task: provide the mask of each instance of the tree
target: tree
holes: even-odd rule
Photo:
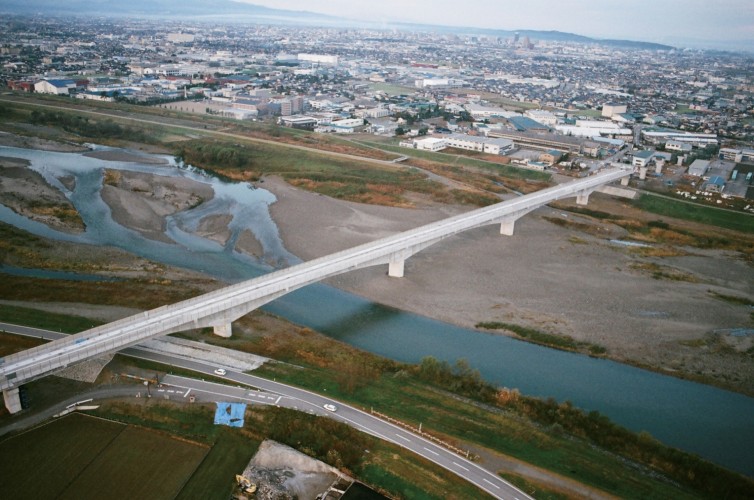
[[[396,128],[395,133],[396,136],[400,136],[405,134],[407,132],[403,129],[404,128],[399,126],[399,127]]]

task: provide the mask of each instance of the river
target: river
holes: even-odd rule
[[[376,304],[329,286],[316,283],[266,305],[266,310],[360,348],[395,360],[413,363],[428,355],[451,362],[463,357],[490,382],[520,389],[524,394],[567,400],[584,409],[597,410],[630,429],[648,432],[663,442],[754,477],[754,417],[754,399],[743,395],[646,371],[606,360],[551,349],[508,338],[462,328]],[[77,154],[0,147],[0,155],[28,159],[32,167],[70,198],[86,224],[86,231],[78,235],[65,234],[30,220],[0,205],[0,220],[42,237],[98,245],[113,245],[151,260],[203,272],[229,282],[255,277],[271,270],[233,249],[191,234],[191,227],[208,214],[229,213],[234,216],[229,226],[234,240],[247,227],[261,243],[266,256],[272,255],[280,262],[296,263],[298,259],[286,250],[267,208],[276,198],[266,190],[253,188],[245,183],[227,183],[190,168],[181,168],[168,156],[169,167],[144,163],[105,161]],[[158,243],[116,223],[100,195],[104,168],[136,171],[171,176],[184,176],[211,185],[215,192],[214,200],[170,217],[166,233],[177,244]],[[69,175],[76,178],[74,191],[68,190],[59,179]]]

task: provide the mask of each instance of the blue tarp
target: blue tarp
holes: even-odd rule
[[[244,423],[244,415],[247,404],[233,403],[217,402],[217,409],[215,414],[214,423],[215,424],[225,425],[233,427],[243,427]]]

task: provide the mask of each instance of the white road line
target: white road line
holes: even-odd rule
[[[281,400],[282,396],[278,396],[277,400],[272,404],[279,404],[280,400]]]
[[[188,396],[191,391],[191,388],[189,388],[184,394],[183,396],[184,398]]]
[[[468,472],[469,470],[469,469],[455,462],[452,462],[454,465]]]
[[[488,480],[483,478],[483,482],[484,481],[489,484],[498,489],[500,489],[500,486],[497,485]]]
[[[401,435],[396,433],[396,436],[408,442],[411,442],[411,440]]]
[[[435,455],[439,456],[439,453],[436,452],[432,450],[425,447],[423,447],[423,449]]]

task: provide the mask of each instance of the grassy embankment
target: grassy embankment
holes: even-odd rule
[[[181,144],[177,154],[187,162],[237,180],[255,181],[266,175],[279,175],[292,185],[335,198],[373,204],[397,206],[412,206],[405,196],[409,193],[420,193],[438,201],[459,201],[439,183],[427,179],[426,175],[413,169],[361,164],[356,160],[333,158],[307,151],[293,150],[284,150],[279,146],[260,144],[248,147],[223,142],[191,141]]]
[[[634,205],[643,210],[660,215],[697,222],[742,232],[754,234],[754,216],[744,213],[740,213],[670,199],[649,194],[644,194],[634,201]]]
[[[629,250],[641,255],[661,257],[686,254],[683,250],[676,247],[693,247],[705,249],[717,249],[739,252],[745,260],[754,261],[754,216],[714,208],[687,204],[682,202],[645,194],[638,200],[631,202],[638,208],[658,215],[718,227],[724,230],[707,230],[703,227],[683,225],[679,222],[660,220],[644,220],[573,205],[556,204],[558,209],[568,211],[617,225],[627,230],[631,239],[661,246],[649,248],[636,248]],[[595,235],[597,230],[595,225],[551,217],[546,219],[553,223]]]
[[[359,139],[356,143],[375,147],[409,157],[404,164],[418,167],[444,177],[478,189],[487,193],[488,203],[493,203],[501,201],[495,194],[505,193],[511,190],[527,193],[547,187],[551,176],[544,172],[519,168],[466,155],[460,155],[403,148],[394,144],[373,142]]]

